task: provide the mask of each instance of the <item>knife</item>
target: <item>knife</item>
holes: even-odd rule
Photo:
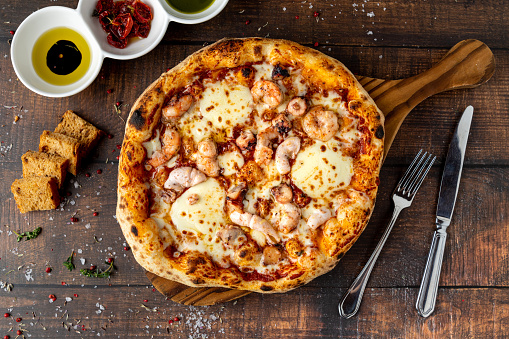
[[[457,196],[467,143],[473,112],[473,106],[468,106],[463,113],[455,132],[448,151],[442,177],[436,215],[436,224],[437,228],[434,233],[432,242],[425,269],[419,291],[416,306],[419,315],[423,317],[427,317],[434,311],[437,292],[447,234],[446,232],[447,228],[450,224]]]

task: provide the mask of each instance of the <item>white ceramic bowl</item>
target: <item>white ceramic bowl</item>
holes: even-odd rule
[[[24,20],[16,31],[11,44],[11,57],[14,69],[18,77],[25,86],[36,93],[49,97],[65,97],[78,93],[90,85],[98,75],[105,57],[122,60],[137,58],[149,52],[158,45],[164,36],[170,21],[188,24],[195,24],[203,22],[212,18],[222,11],[229,0],[217,0],[206,10],[197,14],[183,14],[170,7],[165,0],[144,0],[142,1],[152,8],[153,18],[148,38],[131,41],[125,49],[118,49],[108,44],[107,37],[100,24],[98,18],[92,16],[97,0],[81,0],[76,10],[67,7],[55,6],[46,7],[33,13]],[[79,33],[87,42],[90,48],[91,58],[90,65],[85,75],[80,79],[72,84],[60,86],[53,85],[41,79],[34,69],[32,61],[32,50],[35,43],[42,34],[51,29],[59,27],[67,27]]]

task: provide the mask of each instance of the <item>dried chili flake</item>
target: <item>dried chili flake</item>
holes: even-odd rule
[[[22,320],[23,319],[19,317],[14,320],[17,322],[21,322]]]
[[[316,41],[314,44],[314,47],[318,47],[319,45],[318,41],[317,43]]]
[[[17,330],[16,333],[18,335],[22,335],[22,331],[21,330]]]
[[[90,173],[86,173],[85,175],[86,177],[90,177],[91,176]]]
[[[249,25],[251,22],[251,20],[246,20],[245,23],[245,25]]]
[[[93,216],[97,216],[100,214],[98,212],[94,212],[93,215]]]
[[[108,134],[108,139],[112,139],[115,137],[111,134]]]
[[[127,246],[125,246],[124,249],[125,251],[129,251],[131,249]]]
[[[113,91],[113,89],[108,89],[106,92],[109,94],[111,94]]]
[[[77,298],[78,296],[79,295],[75,293],[74,296],[75,297]],[[84,326],[84,325],[83,324],[83,326]]]
[[[97,174],[101,174],[102,172],[101,168],[100,170],[99,168],[96,172]]]
[[[4,313],[4,317],[7,318],[11,316],[11,314],[9,313]]]
[[[319,16],[321,14],[319,12],[315,11],[313,15],[315,18]]]
[[[13,34],[14,36],[15,32],[14,30],[10,30],[9,32],[12,36]]]
[[[45,271],[46,273],[50,273],[52,271],[51,267],[46,267]]]
[[[297,15],[296,14],[295,19],[299,19],[299,16]]]

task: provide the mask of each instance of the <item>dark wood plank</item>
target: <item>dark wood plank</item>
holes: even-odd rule
[[[424,2],[417,0],[405,1],[349,2],[341,1],[319,2],[296,2],[289,0],[283,0],[276,3],[270,0],[260,1],[230,1],[222,13],[210,21],[197,25],[186,25],[175,23],[170,23],[163,43],[186,43],[190,41],[198,43],[214,41],[226,36],[233,37],[254,36],[291,39],[304,44],[320,43],[325,44],[379,46],[430,46],[447,48],[461,40],[475,38],[483,41],[493,48],[507,48],[509,25],[506,19],[509,14],[509,8],[501,1],[492,0],[473,3],[467,0],[442,2]],[[34,1],[30,2],[16,1],[2,7],[0,37],[8,38],[8,31],[16,28],[27,15],[40,8],[55,5],[65,6],[75,8],[78,0],[61,0],[56,3]],[[315,11],[320,13],[318,18],[313,17]],[[250,24],[246,26],[246,20],[250,20]]]
[[[426,320],[418,316],[414,306],[418,290],[414,288],[367,289],[358,316],[348,320],[338,318],[337,303],[344,290],[336,288],[303,288],[284,294],[261,295],[253,293],[242,299],[222,305],[203,307],[187,306],[168,301],[157,292],[153,292],[150,286],[120,286],[94,288],[89,286],[35,286],[27,285],[9,292],[0,292],[0,304],[13,318],[0,318],[0,335],[10,334],[14,338],[13,332],[8,332],[11,326],[14,332],[21,326],[34,338],[88,337],[127,338],[143,337],[202,338],[407,338],[503,338],[509,330],[509,295],[506,289],[462,288],[439,289],[436,312]],[[53,304],[48,302],[48,294],[53,294],[58,298]],[[169,325],[168,320],[178,317],[179,321]],[[13,320],[19,317],[23,318],[19,324]],[[66,297],[73,300],[66,303]]]

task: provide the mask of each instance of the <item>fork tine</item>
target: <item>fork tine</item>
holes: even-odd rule
[[[414,164],[417,162],[423,150],[421,149],[415,157],[410,165],[404,174],[404,175],[400,180],[397,185],[396,189],[399,190],[403,189],[403,185],[406,181],[408,176],[412,173]]]
[[[403,188],[404,192],[409,192],[411,187],[420,173],[420,171],[419,171],[422,167],[423,160],[425,160],[428,153],[424,152],[425,153],[419,158],[417,163],[411,170],[410,175],[407,179],[405,183],[403,184]]]
[[[420,176],[419,180],[417,181],[415,186],[408,190],[411,192],[408,194],[413,195],[419,190],[419,189],[427,174],[431,168],[433,164],[436,159],[436,156],[432,158],[432,154],[429,154],[428,158],[427,158],[425,163],[421,169],[418,176],[417,175],[416,179]],[[421,176],[421,173],[424,169],[424,172]]]

